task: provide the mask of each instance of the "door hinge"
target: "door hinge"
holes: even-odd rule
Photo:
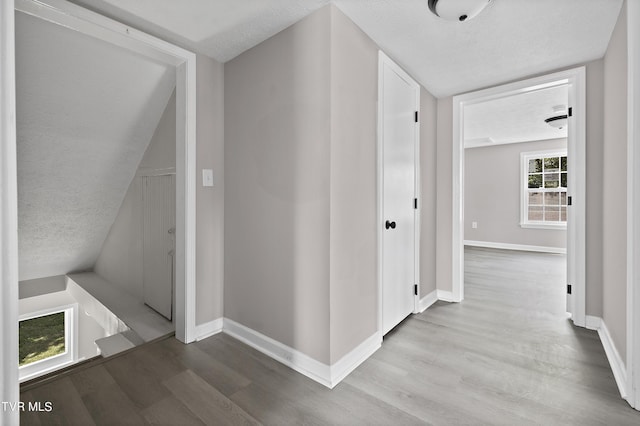
[[[567,284],[567,294],[572,294],[572,286],[571,284]]]
[[[415,122],[418,123],[419,119],[419,112],[417,111],[415,111]]]
[[[572,205],[572,196],[568,196],[567,199],[567,205],[570,206]]]
[[[569,107],[568,110],[568,116],[571,117],[572,117],[572,107]]]
[[[418,209],[418,202],[417,198],[414,198],[414,209]]]
[[[418,293],[418,284],[415,284],[414,287],[414,295],[416,295],[417,297]]]

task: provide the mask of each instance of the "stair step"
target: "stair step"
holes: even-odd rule
[[[99,339],[95,342],[99,348],[102,356],[104,357],[108,357],[132,348],[137,346],[122,334],[124,333],[119,333],[103,338]]]

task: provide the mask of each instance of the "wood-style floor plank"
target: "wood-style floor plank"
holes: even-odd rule
[[[260,425],[260,423],[197,375],[190,370],[187,370],[167,380],[163,383],[173,394],[183,404],[194,414],[207,425],[234,425],[238,424],[251,425]]]
[[[186,346],[173,339],[158,341],[97,365],[77,371],[23,393],[23,401],[54,401],[54,412],[23,413],[22,423],[32,425],[68,424],[91,425],[147,424],[162,425],[241,424],[290,425],[479,425],[640,425],[640,414],[621,399],[607,359],[596,331],[574,327],[565,312],[565,258],[560,255],[470,248],[465,249],[465,300],[458,305],[439,301],[422,314],[410,316],[384,338],[383,347],[331,391],[227,335],[220,334]]]

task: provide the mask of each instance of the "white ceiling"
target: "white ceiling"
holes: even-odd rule
[[[167,40],[225,62],[280,31],[323,5],[333,2],[375,41],[384,50],[433,94],[438,97],[461,93],[600,58],[604,55],[623,0],[494,0],[475,18],[464,23],[445,21],[429,13],[426,0],[184,0],[72,0],[77,3]]]
[[[568,101],[568,90],[567,85],[549,88],[464,106],[464,135],[466,148],[497,144],[514,143],[562,138],[567,137],[567,127],[560,129],[549,126],[544,120],[555,115],[553,107],[562,105],[566,108]]]
[[[120,49],[64,28],[18,12],[16,18],[19,247],[21,280],[65,274],[72,271],[84,270],[93,266],[130,183],[175,85],[175,70],[148,61]]]

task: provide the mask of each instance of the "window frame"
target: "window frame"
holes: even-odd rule
[[[559,221],[556,223],[549,221],[530,221],[528,218],[528,200],[529,190],[528,186],[529,168],[529,160],[538,158],[561,157],[567,157],[567,148],[561,149],[538,151],[521,152],[520,192],[521,205],[520,210],[520,227],[530,229],[567,230],[567,221]],[[564,192],[568,194],[568,187],[563,191],[552,191],[555,192]],[[561,176],[562,171],[560,166],[558,173]],[[569,175],[567,163],[567,179]],[[551,191],[544,191],[545,188],[540,188],[546,193]]]
[[[19,375],[19,381],[22,382],[75,363],[78,359],[77,334],[78,336],[78,303],[54,307],[38,311],[20,315],[19,319],[19,323],[23,321],[47,316],[59,313],[64,313],[65,339],[66,352],[56,355],[18,367]]]

